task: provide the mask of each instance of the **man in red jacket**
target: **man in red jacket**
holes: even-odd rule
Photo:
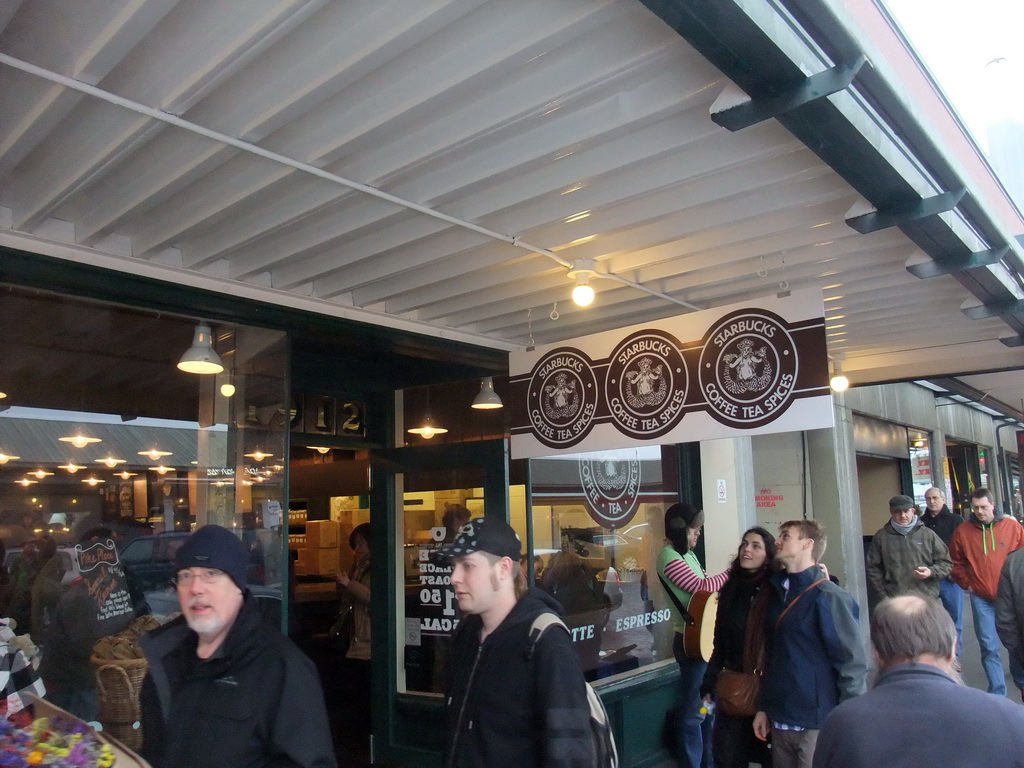
[[[979,488],[971,494],[972,517],[966,523],[957,527],[950,544],[950,556],[954,564],[950,578],[969,593],[977,638],[980,646],[982,662],[988,679],[988,692],[1006,695],[1005,676],[999,653],[1000,648],[995,619],[995,601],[1001,570],[1009,553],[1024,546],[1024,528],[1015,520],[995,510],[992,496],[986,488]],[[1018,688],[1024,693],[1024,672],[1015,661],[1011,661],[1011,674]]]

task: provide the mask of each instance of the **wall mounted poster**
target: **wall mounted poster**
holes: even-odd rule
[[[629,447],[831,427],[833,422],[822,299],[820,290],[804,290],[782,298],[763,298],[755,305],[741,304],[696,312],[510,354],[510,377],[513,459]]]

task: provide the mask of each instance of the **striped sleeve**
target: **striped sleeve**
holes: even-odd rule
[[[685,592],[692,594],[697,591],[705,591],[714,592],[720,590],[728,579],[728,570],[712,577],[700,578],[683,559],[677,559],[666,564],[664,570],[666,578]]]

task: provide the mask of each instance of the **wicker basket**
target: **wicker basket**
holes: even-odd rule
[[[91,661],[96,670],[96,679],[99,696],[99,719],[104,729],[130,749],[138,750],[142,743],[140,696],[142,683],[148,668],[147,659],[104,659],[93,654]]]

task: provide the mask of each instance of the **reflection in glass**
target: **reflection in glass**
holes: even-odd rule
[[[530,460],[534,557],[540,557],[538,585],[561,603],[586,675],[591,680],[609,677],[671,658],[672,630],[665,597],[655,570],[656,558],[664,543],[664,509],[678,499],[676,490],[663,473],[663,467],[674,467],[672,448],[655,447],[558,456]]]

